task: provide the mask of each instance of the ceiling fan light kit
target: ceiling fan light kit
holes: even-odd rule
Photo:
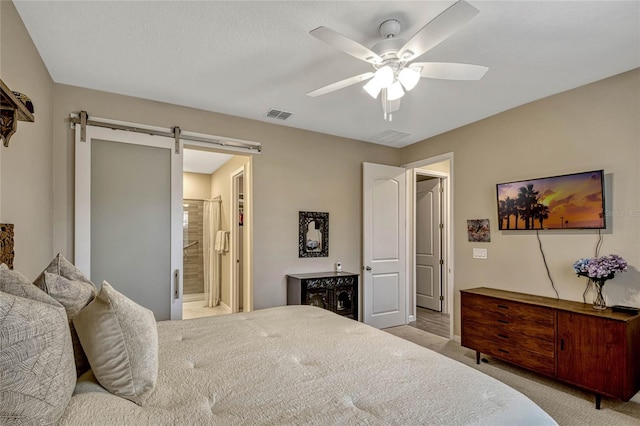
[[[388,89],[387,95],[387,99],[391,101],[394,100],[400,99],[405,93],[400,82],[396,80]]]
[[[374,98],[377,98],[381,90],[389,88],[395,81],[395,75],[393,70],[390,66],[386,65],[378,69],[374,74],[373,78],[366,84],[363,87],[368,94]]]
[[[379,31],[384,40],[377,43],[370,49],[355,41],[326,27],[319,27],[309,33],[315,37],[356,58],[371,64],[376,71],[372,73],[363,74],[339,81],[307,93],[308,96],[314,97],[335,91],[369,79],[363,88],[373,98],[381,98],[384,119],[392,120],[391,112],[399,110],[401,98],[409,91],[415,88],[421,78],[429,78],[453,80],[480,80],[489,68],[483,66],[460,63],[453,63],[411,62],[437,45],[459,29],[477,14],[478,10],[463,0],[460,0],[431,20],[407,42],[397,37],[402,27],[398,19],[389,19],[380,24]]]
[[[372,98],[376,99],[380,93],[382,89],[381,85],[373,78],[363,86],[363,88]]]
[[[409,91],[413,89],[417,84],[421,78],[420,71],[413,68],[403,68],[398,75],[398,79],[403,86],[404,86],[405,90]]]

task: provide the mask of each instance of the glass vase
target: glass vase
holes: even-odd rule
[[[605,299],[603,293],[603,289],[605,282],[604,280],[593,280],[594,286],[594,293],[593,308],[597,310],[606,310],[606,304]]]

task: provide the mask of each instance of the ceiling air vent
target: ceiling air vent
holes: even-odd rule
[[[387,130],[371,137],[371,141],[377,143],[387,145],[392,145],[401,139],[406,137],[411,134],[395,130]]]
[[[264,116],[268,118],[284,120],[288,119],[292,114],[293,113],[278,110],[274,109],[270,109]]]

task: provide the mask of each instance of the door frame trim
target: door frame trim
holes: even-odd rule
[[[230,281],[230,307],[233,312],[238,312],[240,299],[238,293],[237,277],[234,262],[238,245],[238,225],[234,212],[238,210],[239,203],[234,194],[234,185],[239,174],[243,175],[243,221],[242,244],[242,312],[249,312],[254,310],[253,255],[253,187],[252,170],[253,156],[247,156],[247,161],[243,166],[232,171],[229,176],[231,200],[230,205],[230,217],[229,228],[231,232],[229,249],[230,265],[229,277]]]
[[[412,169],[413,185],[413,191],[412,195],[413,199],[412,212],[414,218],[417,217],[417,189],[416,185],[418,176],[426,176],[438,179],[442,191],[439,195],[440,198],[439,203],[440,207],[439,218],[442,223],[444,218],[445,202],[446,180],[449,174],[419,169]],[[416,319],[417,305],[417,237],[416,233],[417,229],[417,220],[412,222],[413,228],[411,240],[412,242],[411,253],[413,253],[413,257],[406,260],[412,263],[411,275],[412,297],[416,307],[414,307],[414,320]],[[446,287],[445,265],[441,265],[439,277],[440,292],[441,296]],[[445,229],[439,231],[440,233],[440,257],[444,258],[443,254],[446,247],[445,234]],[[440,313],[447,313],[447,305],[440,300]]]
[[[230,248],[230,303],[231,313],[235,313],[239,312],[238,288],[240,284],[238,281],[238,264],[237,260],[239,255],[239,240],[238,236],[239,232],[239,226],[237,218],[237,213],[239,209],[239,201],[238,197],[240,190],[238,187],[238,177],[243,176],[243,186],[244,188],[245,169],[245,165],[231,172],[230,177],[231,201],[231,210],[229,215],[231,235]],[[243,253],[242,265],[244,269],[245,258]]]
[[[412,304],[407,311],[408,321],[416,321],[415,288],[415,263],[412,259],[415,255],[415,179],[416,169],[421,169],[430,165],[449,160],[449,173],[421,170],[421,174],[425,174],[443,179],[445,212],[444,221],[445,266],[443,276],[446,288],[445,303],[442,310],[450,315],[449,338],[455,340],[454,329],[454,291],[455,287],[454,274],[454,229],[453,225],[454,215],[454,152],[447,153],[438,155],[402,165],[407,169],[407,173],[410,177],[407,187],[410,195],[407,199],[407,230],[409,238],[407,238],[407,252],[411,254],[407,256],[407,275],[412,277],[408,285],[412,287]]]

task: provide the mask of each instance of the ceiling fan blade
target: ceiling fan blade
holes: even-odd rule
[[[323,26],[322,26],[310,31],[310,34],[322,41],[358,59],[374,64],[380,63],[384,60],[377,54],[361,44],[335,31]]]
[[[480,80],[488,70],[489,67],[478,65],[459,63],[429,62],[425,62],[421,63],[414,63],[410,64],[410,68],[421,68],[421,77],[437,79],[458,80]]]
[[[374,76],[374,72],[369,72],[362,74],[358,75],[336,82],[312,91],[307,93],[306,96],[314,97],[326,94],[358,83],[369,79]]]
[[[480,12],[477,9],[463,0],[460,0],[441,13],[428,23],[403,46],[398,53],[398,57],[406,61],[410,61],[423,54],[440,43],[460,28]]]

